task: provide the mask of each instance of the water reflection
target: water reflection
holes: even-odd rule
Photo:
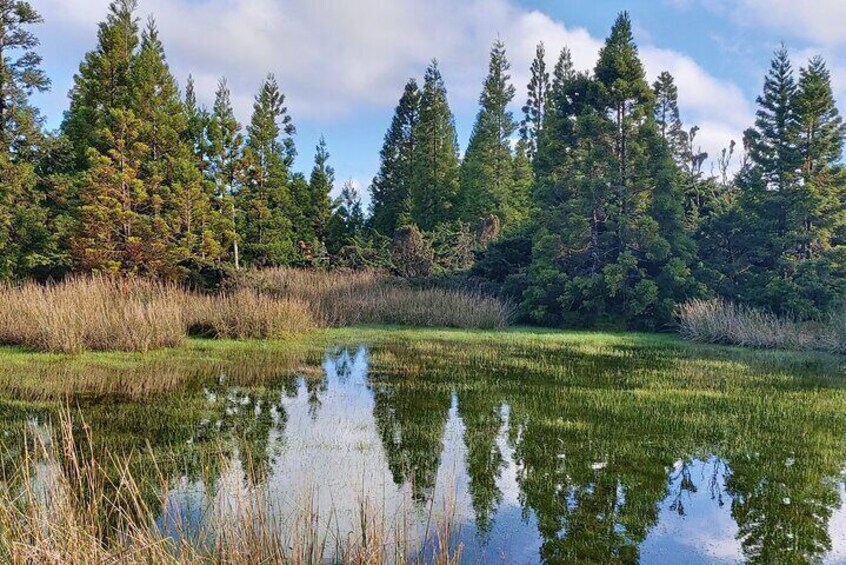
[[[249,518],[258,503],[267,503],[280,522],[307,509],[322,528],[341,533],[355,530],[364,500],[375,502],[391,536],[402,537],[409,548],[430,539],[434,522],[447,513],[460,526],[456,540],[466,562],[547,563],[775,563],[846,562],[846,514],[841,507],[844,493],[842,422],[796,412],[785,415],[776,399],[737,399],[738,405],[712,394],[646,395],[631,393],[631,382],[609,390],[608,380],[597,379],[598,386],[565,387],[552,381],[526,380],[519,374],[490,379],[468,367],[449,375],[405,374],[387,369],[371,372],[369,351],[364,347],[328,351],[320,375],[293,375],[260,387],[231,386],[223,374],[194,394],[171,400],[182,411],[181,421],[159,424],[169,430],[162,442],[183,452],[166,471],[172,479],[157,523],[166,533],[186,532],[208,544],[216,527]],[[218,466],[201,474],[190,470],[199,446],[212,444],[223,457]],[[110,422],[113,434],[121,434],[153,409],[124,407]],[[42,423],[29,426],[49,433]],[[96,426],[98,412],[88,409]]]

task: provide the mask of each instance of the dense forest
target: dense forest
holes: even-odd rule
[[[294,172],[296,129],[283,92],[272,74],[258,87],[249,124],[237,122],[226,80],[220,80],[211,109],[199,105],[191,78],[182,89],[170,71],[155,21],[138,22],[136,0],[114,0],[99,28],[95,47],[81,61],[60,128],[51,133],[30,98],[51,86],[38,52],[37,26],[42,17],[24,0],[0,0],[0,279],[50,281],[85,272],[154,277],[209,288],[236,270],[277,266],[387,270],[425,284],[468,285],[512,300],[526,321],[553,326],[665,328],[676,305],[690,299],[716,296],[808,320],[846,307],[846,173],[840,159],[846,130],[836,107],[829,72],[822,58],[814,58],[796,72],[784,47],[776,52],[764,81],[754,125],[716,156],[697,149],[697,128],[681,123],[675,79],[665,71],[649,84],[626,12],[618,16],[591,72],[577,72],[566,47],[553,60],[539,44],[525,95],[517,96],[504,43],[494,42],[471,139],[461,153],[443,75],[434,60],[419,83],[413,78],[405,85],[387,132],[368,212],[350,183],[334,201],[329,195],[336,181],[326,140],[320,141],[310,175]],[[518,116],[511,109],[525,101]]]

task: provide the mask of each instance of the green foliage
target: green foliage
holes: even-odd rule
[[[496,214],[507,226],[512,219],[515,200],[525,202],[525,197],[514,198],[514,178],[511,139],[518,127],[508,107],[515,96],[515,89],[510,83],[509,64],[507,60],[504,44],[498,40],[494,45],[490,55],[489,73],[480,98],[481,109],[478,114],[461,170],[460,203],[460,216],[465,221],[474,222],[483,217]]]
[[[446,88],[436,60],[432,61],[426,72],[420,106],[419,119],[414,129],[414,143],[412,173],[410,192],[411,204],[409,219],[424,230],[432,229],[440,223],[457,218],[459,212],[455,209],[459,193],[459,170],[458,147],[453,116],[448,105]]]
[[[314,167],[311,174],[309,185],[310,192],[308,200],[300,205],[304,210],[304,215],[310,223],[311,230],[307,232],[314,240],[324,243],[327,233],[327,226],[332,214],[332,204],[330,193],[335,183],[334,170],[328,163],[330,157],[325,139],[321,136],[315,155]]]
[[[338,254],[344,248],[353,244],[354,240],[361,234],[365,226],[365,218],[360,197],[351,181],[344,183],[340,196],[333,204],[332,216],[328,222],[326,244],[329,254],[333,256]]]
[[[411,211],[411,191],[415,153],[417,126],[420,116],[420,92],[416,80],[411,79],[406,85],[385,138],[383,147],[380,154],[381,161],[379,170],[371,185],[372,195],[370,225],[381,234],[393,234]]]
[[[289,213],[293,206],[289,188],[289,165],[294,157],[292,136],[295,129],[284,105],[285,97],[281,92],[273,75],[269,75],[263,84],[255,100],[251,122],[247,129],[248,136],[243,155],[244,164],[241,186],[237,194],[237,229],[244,244],[243,255],[245,263],[256,266],[275,266],[288,264],[295,256],[294,232]]]
[[[696,250],[686,230],[677,170],[654,118],[653,95],[645,80],[627,15],[621,14],[600,54],[594,77],[572,74],[567,51],[563,53],[553,87],[536,168],[538,183],[536,194],[539,208],[529,286],[525,294],[524,306],[534,320],[542,323],[576,325],[614,325],[659,328],[670,320],[675,301],[704,291],[691,275]]]
[[[531,77],[527,89],[527,101],[522,109],[524,116],[520,129],[520,136],[525,145],[525,153],[529,160],[533,160],[537,150],[540,134],[544,126],[545,109],[548,93],[550,89],[550,77],[547,71],[545,58],[546,54],[543,41],[536,46],[536,53],[530,69]]]

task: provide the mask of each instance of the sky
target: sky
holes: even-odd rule
[[[517,94],[512,109],[519,120],[536,43],[544,41],[550,70],[564,44],[571,48],[576,68],[590,70],[618,12],[628,10],[650,83],[665,69],[677,80],[682,117],[687,127],[698,125],[700,147],[714,156],[754,122],[755,102],[773,53],[782,43],[788,48],[797,70],[813,55],[822,55],[828,62],[842,112],[846,109],[846,38],[842,25],[846,18],[846,3],[842,0],[150,0],[139,0],[139,18],[155,16],[173,73],[183,86],[189,74],[194,76],[199,101],[210,107],[219,77],[228,78],[238,119],[248,122],[255,93],[267,73],[275,73],[298,131],[296,138],[299,155],[294,169],[310,173],[315,147],[321,135],[325,136],[336,173],[336,189],[350,179],[368,201],[367,188],[379,165],[379,150],[405,82],[413,76],[420,81],[431,58],[439,59],[455,118],[460,146],[466,147],[476,114],[491,45],[498,37],[505,42]],[[106,15],[108,0],[30,0],[46,21],[38,29],[45,69],[53,80],[52,90],[35,98],[52,130],[60,125],[75,72],[86,52],[95,48],[97,25]]]

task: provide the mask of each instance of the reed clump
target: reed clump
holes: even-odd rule
[[[230,293],[208,296],[194,296],[187,304],[187,319],[192,332],[218,338],[243,339],[276,339],[303,333],[316,327],[316,323],[306,303],[295,299],[282,299],[259,293],[251,289],[241,288]]]
[[[327,326],[349,326],[359,324],[379,324],[427,327],[450,327],[472,329],[492,329],[506,327],[513,316],[513,309],[499,300],[473,292],[414,287],[403,280],[378,271],[314,271],[285,268],[275,268],[249,272],[240,277],[236,283],[239,287],[253,289],[259,292],[308,304],[317,319]]]
[[[690,340],[708,343],[729,344],[755,348],[772,349],[815,350],[836,353],[846,353],[846,315],[831,315],[827,319],[818,321],[798,321],[762,310],[737,304],[720,299],[707,300],[693,300],[677,307],[676,314],[681,335]]]
[[[61,353],[79,353],[85,351],[109,351],[144,352],[160,348],[177,346],[193,330],[218,338],[278,338],[307,331],[317,326],[306,305],[297,301],[263,295],[248,289],[210,296],[193,293],[175,285],[143,279],[125,279],[100,276],[73,277],[65,281],[43,285],[31,282],[0,286],[0,343],[23,346],[41,351]]]
[[[44,285],[33,283],[0,286],[0,343],[24,346],[43,351],[67,353],[77,353],[87,350],[145,351],[178,345],[185,336],[186,328],[184,313],[185,293],[173,285],[138,279],[120,279],[97,276],[74,278],[63,282]]]

